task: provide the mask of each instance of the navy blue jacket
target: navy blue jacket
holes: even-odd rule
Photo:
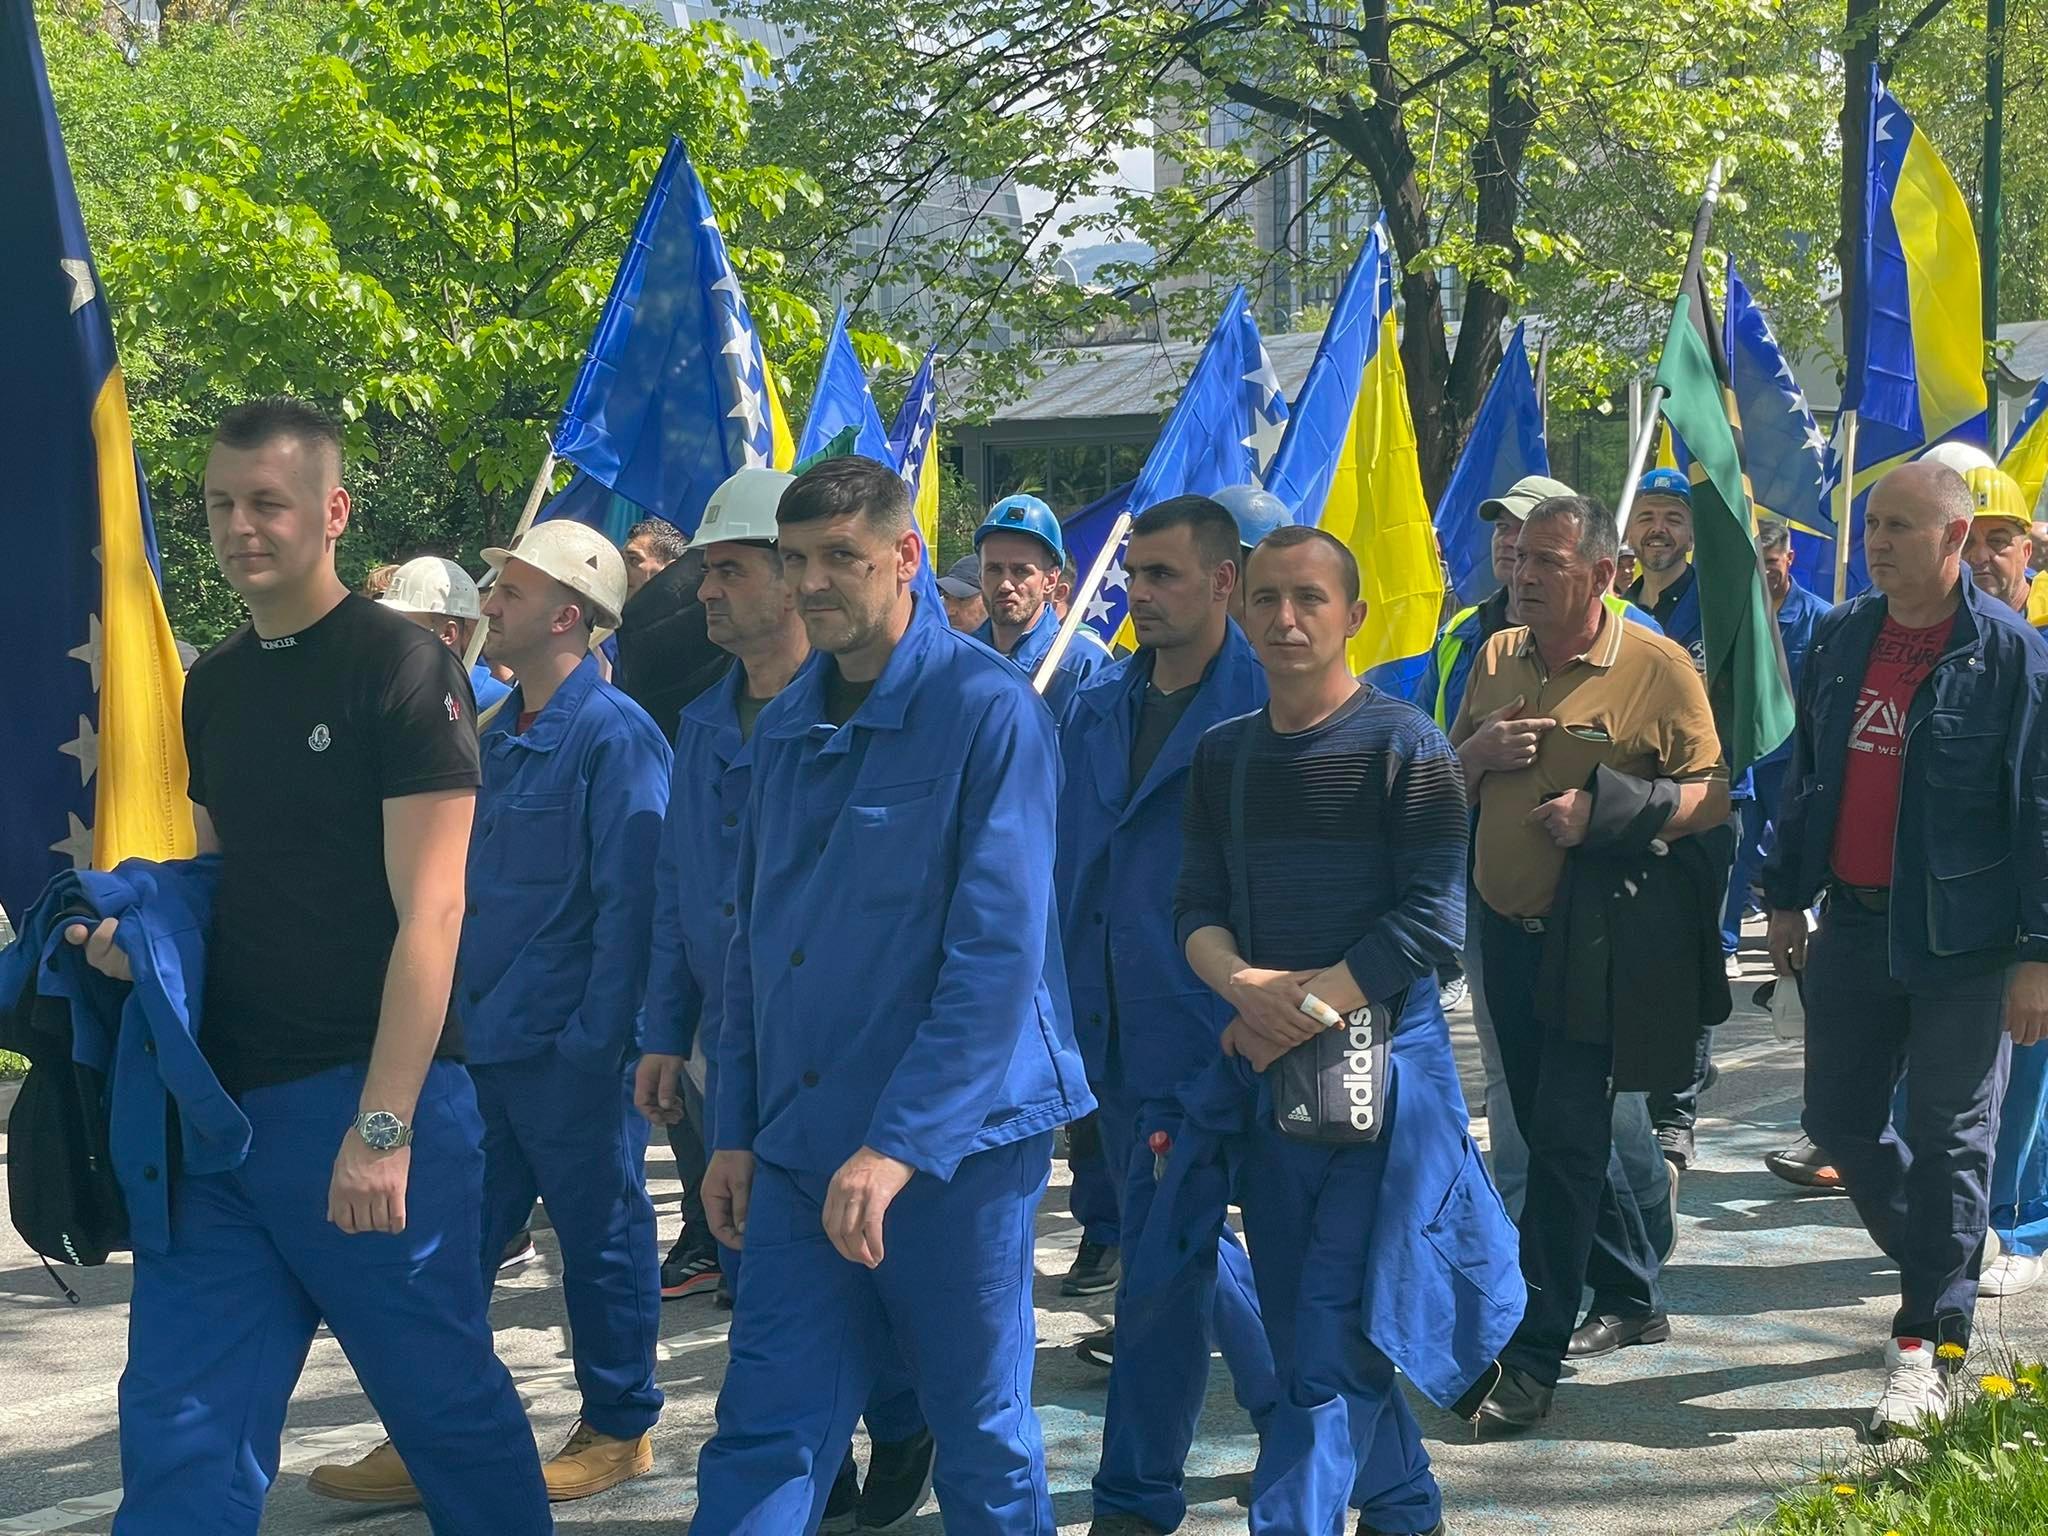
[[[110,872],[79,871],[55,877],[24,918],[16,943],[0,953],[0,999],[9,1006],[32,986],[38,995],[65,998],[70,1004],[74,1059],[108,1077],[110,1152],[128,1215],[131,1245],[139,1252],[166,1253],[170,1240],[169,1108],[176,1105],[182,1170],[195,1174],[222,1173],[242,1164],[252,1133],[242,1110],[217,1080],[198,1043],[204,984],[205,950],[220,862],[218,854],[165,863],[130,858]],[[111,982],[88,964],[83,949],[64,939],[62,915],[81,907],[118,922],[115,939],[136,979],[131,987]]]
[[[1796,699],[1804,673],[1806,656],[1812,645],[1817,625],[1830,610],[1831,604],[1794,581],[1777,614],[1778,629],[1786,659],[1790,685]],[[1759,767],[1790,761],[1793,740],[1789,737],[1757,761]]]
[[[1890,971],[1901,984],[1920,985],[2000,969],[2015,960],[2048,961],[2048,663],[2048,646],[2023,618],[1964,579],[1951,637],[1908,709],[1889,919]],[[1797,725],[1779,813],[1777,842],[1762,875],[1771,909],[1796,912],[1810,906],[1828,880],[1849,742],[1869,654],[1888,612],[1887,598],[1873,588],[1819,619],[1798,694]]]

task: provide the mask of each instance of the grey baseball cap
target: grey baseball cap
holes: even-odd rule
[[[969,554],[954,562],[937,582],[942,593],[957,600],[981,595],[979,554]]]
[[[1568,497],[1577,494],[1572,488],[1560,481],[1547,476],[1531,475],[1516,481],[1507,491],[1480,504],[1478,514],[1483,521],[1496,521],[1504,514],[1522,522],[1539,502],[1556,497]]]

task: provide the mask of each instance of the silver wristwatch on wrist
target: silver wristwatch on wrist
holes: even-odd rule
[[[413,1136],[412,1127],[388,1110],[361,1111],[353,1123],[354,1130],[371,1149],[381,1152],[390,1152],[409,1145]]]

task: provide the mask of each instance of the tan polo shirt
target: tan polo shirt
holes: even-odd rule
[[[1551,717],[1560,723],[1541,737],[1533,765],[1515,772],[1488,772],[1479,784],[1474,881],[1484,902],[1508,917],[1539,917],[1549,913],[1566,855],[1528,815],[1550,795],[1583,787],[1601,764],[1628,776],[1694,781],[1723,776],[1718,737],[1705,687],[1686,649],[1629,622],[1609,609],[1589,651],[1548,674],[1527,627],[1510,628],[1493,636],[1479,652],[1450,738],[1462,745],[1485,717],[1521,697],[1524,717]]]

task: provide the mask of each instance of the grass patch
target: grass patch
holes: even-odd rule
[[[1749,1536],[2037,1536],[2048,1531],[2048,1366],[2029,1363],[2001,1366],[1991,1374],[1959,1374],[1949,1415],[1916,1435],[1862,1452],[1858,1466],[1842,1469],[1785,1498],[1768,1521],[1744,1527]]]
[[[0,1079],[23,1076],[29,1067],[26,1059],[16,1054],[0,1050]]]

